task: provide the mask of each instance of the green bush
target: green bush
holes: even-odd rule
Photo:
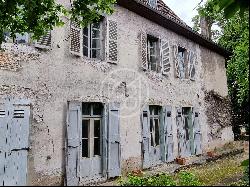
[[[160,174],[155,176],[147,177],[142,177],[134,176],[130,174],[129,173],[127,180],[120,180],[119,183],[122,186],[176,186],[176,184],[172,178],[172,177],[165,174]]]
[[[249,159],[248,159],[244,161],[243,161],[241,165],[241,166],[245,167],[245,170],[243,180],[245,183],[249,185]]]
[[[202,184],[199,180],[194,174],[187,172],[186,172],[183,171],[179,173],[178,178],[179,178],[178,181],[178,185],[181,186],[201,186]]]
[[[176,180],[173,178],[175,177],[165,174],[164,173],[149,177],[140,177],[129,174],[127,179],[126,180],[122,179],[120,179],[119,184],[122,186],[201,186],[202,184],[194,174],[186,172],[180,172],[178,175]]]

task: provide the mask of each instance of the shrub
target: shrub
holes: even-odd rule
[[[187,172],[181,171],[183,172],[180,172],[178,176],[179,176],[178,179],[179,177],[178,184],[180,186],[201,186],[202,184],[199,180],[194,174]]]

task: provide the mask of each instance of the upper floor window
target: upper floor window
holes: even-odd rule
[[[159,44],[159,39],[152,36],[148,35],[147,40],[147,48],[148,64],[148,69],[153,71],[160,72],[161,68],[160,63]]]
[[[83,55],[90,58],[100,59],[101,57],[101,24],[99,23],[92,23],[94,24],[89,24],[87,28],[86,26],[83,30]]]
[[[188,78],[188,65],[187,54],[187,50],[185,48],[179,47],[178,48],[178,55],[179,67],[180,77],[181,79],[185,79]]]
[[[70,21],[70,50],[71,54],[81,57],[84,56],[92,59],[105,61],[109,63],[116,64],[118,63],[118,26],[117,22],[107,18],[103,18],[100,22],[93,23],[84,28],[82,28],[80,24],[74,21]]]
[[[12,37],[10,33],[11,32],[4,32],[4,42],[9,43],[15,43],[22,44],[26,44],[31,42],[31,38],[30,34],[26,33],[22,34],[24,35],[18,33],[14,35],[16,36]]]
[[[157,0],[148,0],[148,3],[151,7],[156,8],[157,4]]]

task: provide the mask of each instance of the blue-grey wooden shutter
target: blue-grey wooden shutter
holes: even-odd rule
[[[116,21],[111,20],[107,20],[107,38],[107,54],[107,62],[117,64],[118,60],[118,25]]]
[[[108,114],[109,114],[108,110],[108,106],[109,105],[105,104],[103,109],[102,124],[102,146],[103,144],[102,149],[102,164],[103,176],[106,177],[107,177],[107,167],[108,159],[107,161],[108,157],[108,136],[107,138],[108,132]]]
[[[47,31],[45,35],[44,35],[35,43],[35,47],[45,49],[50,49],[51,47],[51,31]]]
[[[193,80],[194,81],[196,77],[196,65],[197,57],[195,53],[191,51],[189,51],[188,54],[188,65],[189,63],[188,67],[189,71],[189,76],[190,80]]]
[[[83,36],[82,29],[80,25],[80,24],[77,23],[73,21],[71,21],[70,24],[70,52],[75,55],[78,56],[83,56]]]
[[[6,142],[5,144],[6,139],[7,121],[7,114],[8,112],[5,106],[5,102],[0,100],[0,185],[3,186],[4,182],[5,164],[6,146],[5,148]]]
[[[81,104],[77,102],[69,102],[68,104],[67,125],[67,154],[66,165],[67,185],[70,186],[74,186],[78,185],[79,181],[79,154],[80,138],[79,140],[80,135],[79,128],[80,130],[81,120],[82,122]]]
[[[150,161],[149,153],[150,139],[149,124],[150,126],[149,113],[149,107],[148,105],[144,107],[141,115],[142,131],[142,146],[143,164],[143,169],[146,169],[150,167],[151,166]]]
[[[166,160],[167,162],[171,162],[174,161],[174,141],[173,130],[172,113],[172,107],[170,106],[166,106],[165,109],[165,134],[166,140],[165,144],[166,148]]]
[[[111,178],[122,175],[121,174],[121,154],[120,135],[120,107],[119,103],[109,103],[108,108],[109,112],[108,117],[108,169],[107,167],[108,178]]]
[[[1,134],[0,141],[0,185],[10,186],[22,186],[26,185],[27,173],[27,160],[29,144],[29,133],[30,111],[30,105],[28,100],[16,100],[12,98],[6,98],[4,102],[0,102],[0,136]]]
[[[170,73],[171,64],[170,61],[170,46],[168,41],[164,39],[162,39],[161,42],[161,63],[163,68],[162,69],[162,74],[164,75],[168,75],[166,74]]]
[[[181,107],[177,107],[176,121],[177,125],[177,131],[178,147],[178,152],[180,157],[186,157],[186,139],[184,126],[184,122],[182,113],[182,109]]]
[[[202,154],[202,136],[200,122],[199,117],[200,119],[200,114],[198,108],[193,108],[193,124],[194,140],[194,154],[198,155]]]
[[[140,35],[140,42],[141,46],[140,44],[141,58],[141,66],[144,71],[148,70],[148,66],[147,51],[147,34],[145,32],[141,32]]]
[[[175,75],[178,79],[179,78],[181,77],[180,73],[181,75],[180,69],[180,65],[178,55],[178,47],[179,46],[175,45],[173,47],[173,55],[175,67]]]

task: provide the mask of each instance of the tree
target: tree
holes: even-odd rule
[[[63,25],[62,17],[65,16],[72,20],[77,21],[83,26],[90,22],[99,20],[102,14],[111,14],[113,11],[113,5],[117,0],[73,0],[73,8],[67,9],[62,5],[56,3],[55,0],[0,0],[0,47],[3,40],[3,31],[9,31],[13,36],[17,33],[32,33],[34,38],[37,39],[48,31],[53,29],[54,27]]]
[[[198,7],[198,13],[200,14],[193,18],[194,24],[195,24],[194,29],[196,29],[198,32],[200,28],[199,21],[200,17],[204,17],[208,20],[211,25],[210,29],[213,34],[212,25],[216,24],[219,28],[221,32],[217,37],[213,36],[212,37],[213,40],[217,39],[216,41],[222,46],[227,49],[233,52],[233,54],[230,59],[227,63],[227,71],[229,92],[231,99],[232,103],[233,115],[233,121],[232,121],[235,133],[239,132],[239,125],[244,125],[249,129],[249,12],[246,10],[249,10],[249,3],[243,3],[242,1],[230,0],[231,4],[224,4],[224,8],[217,8],[222,6],[225,1],[213,0],[208,0],[204,5]],[[237,9],[232,8],[232,9],[225,7],[229,7],[233,4],[238,3]],[[229,13],[225,13],[225,11],[233,11]],[[224,13],[220,10],[224,9]]]

